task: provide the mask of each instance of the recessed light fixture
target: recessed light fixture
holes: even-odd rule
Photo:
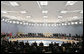
[[[22,24],[22,22],[19,23]]]
[[[73,16],[74,20],[75,19],[79,18],[77,16]]]
[[[26,11],[20,11],[22,14],[27,13]]]
[[[48,18],[48,16],[43,16],[43,18]]]
[[[1,11],[1,13],[8,13],[5,11]]]
[[[61,24],[64,25],[64,23]]]
[[[58,16],[58,18],[62,18],[62,16]]]
[[[33,26],[35,24],[30,24]]]
[[[74,22],[71,22],[71,24],[74,24]]]
[[[39,7],[40,9],[41,7],[39,1],[36,1]]]
[[[9,20],[4,20],[6,22]]]
[[[8,22],[12,23],[12,21],[10,21]]]
[[[73,23],[76,24],[78,24],[78,22]]]
[[[82,22],[79,22],[79,24],[82,24]]]
[[[31,16],[26,16],[27,18],[31,18]]]
[[[60,26],[62,24],[57,24]]]
[[[56,26],[56,24],[53,25]]]
[[[28,23],[25,24],[28,25]]]
[[[39,24],[36,25],[39,26]]]
[[[67,11],[62,11],[59,13],[67,13]]]
[[[17,24],[19,24],[19,21],[17,21]]]
[[[20,5],[16,2],[8,2],[13,6],[18,6]]]
[[[40,5],[48,5],[48,1],[39,1],[40,3]]]
[[[41,12],[43,13],[48,13],[48,11],[46,10],[44,11]]]
[[[48,25],[46,24],[45,24],[46,26]]]
[[[30,23],[29,25],[31,25]]]
[[[69,5],[73,5],[78,1],[68,1],[66,4],[66,6]]]
[[[2,21],[6,20],[4,19],[0,20]]]
[[[16,23],[14,20],[13,23]]]
[[[68,25],[66,23],[63,25]]]
[[[70,23],[67,24],[70,25]]]
[[[9,22],[11,21],[6,21]]]
[[[50,24],[47,25],[50,26]]]

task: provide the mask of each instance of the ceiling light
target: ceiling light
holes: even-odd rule
[[[16,23],[14,20],[13,23]]]
[[[50,26],[50,24],[47,25]]]
[[[66,6],[69,5],[73,5],[78,1],[68,1],[66,4]]]
[[[27,18],[31,18],[31,16],[26,16]]]
[[[79,22],[79,24],[82,24],[82,22]]]
[[[58,18],[62,18],[62,16],[58,16]]]
[[[19,24],[18,20],[17,23],[18,24]]]
[[[39,1],[40,3],[40,5],[48,5],[48,1]]]
[[[48,13],[47,9],[46,11],[42,11],[42,13]]]
[[[57,24],[60,26],[62,24]]]
[[[70,25],[70,23],[67,24]]]
[[[71,24],[74,24],[74,22],[71,22]]]
[[[56,24],[53,25],[56,26]]]
[[[9,22],[12,23],[12,21]]]
[[[28,25],[28,23],[25,24]]]
[[[40,26],[42,25],[40,24],[39,24]]]
[[[72,18],[76,19],[79,17],[75,16]]]
[[[1,13],[8,13],[5,11],[1,11]]]
[[[0,20],[2,21],[6,20],[4,19]]]
[[[30,24],[33,25],[35,24]]]
[[[29,25],[31,25],[30,23]]]
[[[44,23],[43,26],[45,25]]]
[[[61,11],[61,13],[67,13],[67,11]]]
[[[18,6],[20,5],[16,2],[8,2],[13,6]]]
[[[63,25],[68,25],[66,23]]]
[[[78,24],[78,22],[73,23],[76,24]]]
[[[27,12],[25,11],[20,11],[22,14]]]
[[[22,24],[25,25],[25,23]]]
[[[5,20],[3,21],[7,22],[7,20]]]
[[[48,16],[43,16],[43,18],[48,18]]]
[[[22,24],[22,22],[19,23]]]
[[[64,23],[61,24],[64,25]]]
[[[46,24],[45,24],[46,26],[48,25]]]
[[[53,26],[53,24],[50,25]]]

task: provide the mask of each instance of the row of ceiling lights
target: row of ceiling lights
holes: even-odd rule
[[[37,3],[40,9],[41,6],[47,6],[48,5],[48,1],[37,1]],[[83,10],[77,10],[73,11],[62,11],[59,13],[63,13],[72,12],[78,12],[83,13]],[[78,1],[67,1],[67,2],[65,6],[72,5],[73,5]],[[18,3],[14,1],[12,3],[11,1],[9,2],[12,6],[16,7],[14,6],[19,6],[19,4]],[[42,12],[43,14],[47,14],[48,12],[48,10],[43,10]],[[12,12],[16,12],[14,11],[0,11],[3,13]],[[20,11],[20,13],[28,13],[25,11]],[[43,18],[48,18],[48,16],[43,16]],[[31,16],[26,16],[27,18],[31,18]],[[58,18],[62,18],[62,16],[58,16]],[[2,4],[4,4],[3,1]]]
[[[50,23],[46,24],[34,23],[21,22],[17,21],[11,21],[7,19],[2,19],[2,21],[10,23],[18,24],[27,25],[32,25],[33,26],[34,25],[39,26],[43,25],[44,26],[57,26],[66,25],[70,25],[79,24],[83,24],[83,22],[79,21],[81,22],[75,22],[63,23],[58,23],[54,24],[56,23],[52,24],[48,24]]]

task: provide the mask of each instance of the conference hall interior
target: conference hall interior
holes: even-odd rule
[[[1,1],[1,53],[82,53],[83,51],[83,1]]]

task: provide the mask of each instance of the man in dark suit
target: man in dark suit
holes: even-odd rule
[[[33,46],[37,46],[36,40],[33,44]]]
[[[39,45],[39,46],[43,46],[43,45],[42,41]]]
[[[29,46],[29,42],[28,41],[24,44],[27,46]]]

